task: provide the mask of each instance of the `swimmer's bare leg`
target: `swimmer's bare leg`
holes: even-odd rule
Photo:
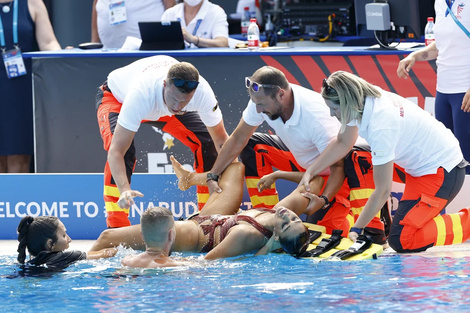
[[[227,167],[220,177],[219,185],[223,191],[220,193],[214,192],[209,198],[205,205],[200,211],[200,215],[210,215],[214,214],[227,215],[233,215],[239,210],[243,194],[244,172],[244,165],[239,162],[234,162]],[[207,186],[207,173],[200,173],[190,172],[183,167],[173,156],[169,156],[176,174],[178,181],[178,187],[182,190],[186,190],[192,186],[196,185]]]
[[[180,164],[171,154],[170,158],[173,168],[178,179],[178,186],[180,190],[184,191],[188,189],[192,186],[199,185],[203,186],[206,185],[206,173],[199,173],[191,172],[184,168],[182,164]]]

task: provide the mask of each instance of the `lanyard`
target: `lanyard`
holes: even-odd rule
[[[449,12],[455,22],[470,39],[470,31],[464,27],[462,23],[458,20],[454,14],[451,9],[451,6],[448,5],[446,13],[446,16]],[[452,5],[453,3],[453,1],[455,0],[452,0]]]
[[[18,27],[17,29],[18,21],[18,0],[14,0],[13,7],[13,42],[15,47],[19,46],[18,45]],[[6,47],[4,32],[3,23],[0,15],[0,48],[4,51]]]
[[[199,27],[200,27],[201,22],[202,24],[202,19],[198,19],[195,27],[192,33],[193,36],[195,36]],[[181,24],[181,18],[177,18],[177,19]]]
[[[192,34],[194,36],[196,35],[198,28],[199,28],[202,21],[202,19],[198,19],[198,20]]]
[[[449,10],[446,10],[445,14],[446,18],[449,13],[450,8],[451,9],[455,1],[456,0],[445,0],[446,3],[449,9]]]

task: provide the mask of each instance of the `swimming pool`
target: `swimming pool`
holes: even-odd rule
[[[295,259],[287,255],[272,254],[260,257],[246,257],[208,262],[203,261],[198,254],[174,254],[195,260],[197,266],[172,269],[144,270],[126,270],[121,268],[120,261],[123,256],[134,251],[121,249],[116,257],[107,260],[79,262],[69,267],[64,272],[51,274],[47,277],[17,277],[16,255],[0,255],[0,287],[1,299],[0,308],[5,312],[178,312],[210,311],[217,312],[326,312],[330,311],[343,312],[469,312],[470,258],[466,257],[457,258],[427,257],[420,255],[406,255],[384,254],[376,260],[356,261],[316,261],[309,259]]]

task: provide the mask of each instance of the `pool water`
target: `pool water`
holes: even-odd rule
[[[197,311],[222,312],[442,312],[470,312],[470,258],[446,258],[438,257],[428,258],[417,255],[383,255],[376,260],[356,261],[318,261],[310,259],[296,259],[287,255],[273,254],[260,257],[245,257],[206,262],[197,254],[175,254],[177,258],[184,257],[193,261],[196,266],[165,269],[139,270],[124,269],[119,265],[122,257],[135,251],[120,248],[117,256],[106,260],[83,261],[70,266],[64,272],[50,273],[37,277],[23,277],[19,275],[19,267],[16,263],[16,255],[0,255],[0,308],[5,312],[189,312]]]

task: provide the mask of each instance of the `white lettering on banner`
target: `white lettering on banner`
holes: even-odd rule
[[[22,202],[20,202],[15,205],[15,215],[19,217],[23,217],[27,215],[28,214],[22,213],[20,213],[19,210],[20,205],[22,206],[26,206],[26,203]]]
[[[77,218],[81,218],[81,207],[83,206],[84,202],[73,202],[73,206],[77,207],[76,208],[76,214]]]
[[[59,212],[58,214],[57,202],[52,203],[52,204],[49,209],[47,203],[43,202],[42,203],[42,214],[40,215],[58,216],[65,217],[69,217],[69,214],[67,213],[68,209],[66,206],[68,205],[68,202],[59,202]]]
[[[85,213],[88,217],[93,218],[97,216],[99,211],[98,210],[98,205],[93,202],[88,202],[85,206]],[[92,207],[94,212],[92,214],[90,211],[90,207]]]
[[[0,218],[22,218],[28,215],[35,217],[48,215],[51,216],[56,216],[60,218],[96,218],[100,212],[100,206],[94,202],[88,202],[76,201],[71,203],[67,202],[54,202],[50,203],[44,202],[20,202],[15,203],[5,202],[0,202]],[[190,216],[199,210],[195,202],[158,202],[156,205],[170,209],[176,218],[185,217]],[[148,206],[154,206],[154,202],[137,202],[131,209],[129,213],[130,217],[140,217]],[[69,209],[70,205],[71,211],[75,214],[70,214]]]
[[[93,202],[87,202],[84,207],[84,212],[87,217],[92,218],[96,217],[97,216],[99,212],[99,208],[97,204]],[[73,202],[73,204],[76,208],[77,215],[76,213],[77,218],[81,218],[82,208],[82,207],[84,204],[84,202]],[[90,211],[90,207],[92,208],[93,212]]]
[[[242,209],[247,210],[251,209],[252,207],[252,203],[250,202],[243,202],[242,205]],[[243,206],[246,206],[246,208],[243,208]]]
[[[132,205],[131,209],[129,213],[130,216],[132,217],[136,217],[136,211],[140,217],[143,214],[144,210],[144,202],[140,202],[138,207],[137,204]]]
[[[173,215],[175,218],[179,218],[183,216],[184,213],[186,218],[187,217],[197,212],[199,210],[198,209],[197,205],[193,202],[179,202],[178,205],[178,212],[176,212],[175,203],[176,202],[167,203],[169,202],[160,202],[159,201],[158,206],[166,208],[171,210]],[[192,212],[190,212],[191,207],[192,208]]]
[[[8,202],[0,202],[0,214],[0,218],[11,218],[16,216],[10,212],[10,203]],[[1,212],[6,211],[6,214]]]
[[[42,216],[56,216],[60,218],[67,218],[71,217],[69,211],[68,211],[70,203],[68,202],[54,202],[50,203],[44,202],[20,202],[15,203],[5,202],[0,202],[0,218],[22,218],[28,215],[33,217]],[[96,217],[98,214],[98,205],[93,202],[87,202],[84,207],[85,216],[92,218]],[[80,218],[84,202],[73,202],[72,205],[75,206],[77,212],[76,217]]]

